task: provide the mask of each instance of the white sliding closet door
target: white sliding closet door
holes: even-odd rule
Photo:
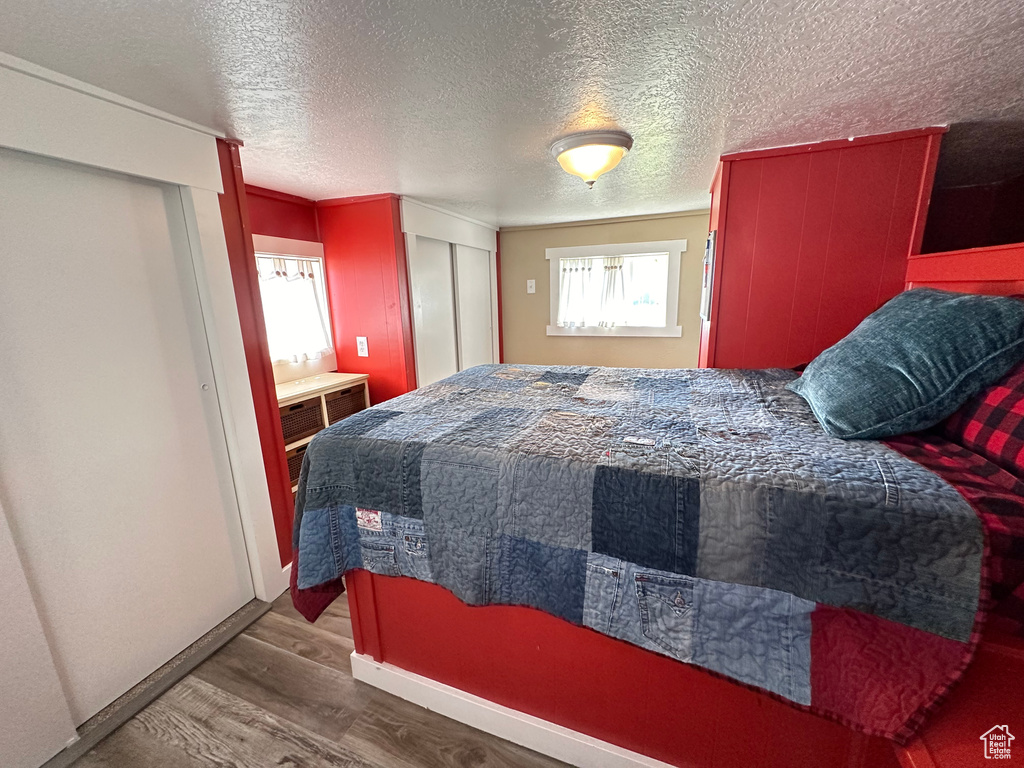
[[[463,245],[455,245],[455,274],[459,361],[459,371],[478,365],[494,362],[492,312],[492,273],[491,254],[483,250]]]
[[[191,256],[181,193],[177,187],[0,149],[0,393],[0,495],[75,724],[81,723],[254,597]]]
[[[456,317],[451,248],[450,243],[414,235],[409,237],[408,262],[414,318],[414,344],[418,385],[424,386],[454,374],[459,370],[456,331]]]

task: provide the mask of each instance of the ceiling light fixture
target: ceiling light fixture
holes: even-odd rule
[[[567,136],[557,140],[550,146],[550,151],[565,171],[584,180],[588,187],[592,188],[595,182],[602,174],[613,169],[633,146],[633,139],[629,134],[622,131],[588,131]]]

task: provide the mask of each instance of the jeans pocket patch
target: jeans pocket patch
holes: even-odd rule
[[[390,542],[369,540],[365,539],[360,539],[360,547],[364,569],[380,575],[397,576],[399,572],[397,561],[395,544]]]
[[[405,567],[402,568],[403,574],[424,581],[432,581],[427,542],[426,536],[412,533],[401,534],[401,543],[404,554]]]
[[[638,573],[635,578],[637,596],[639,604],[642,633],[651,641],[679,660],[689,661],[692,655],[694,612],[692,580],[684,577]]]

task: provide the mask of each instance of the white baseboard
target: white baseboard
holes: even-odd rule
[[[480,730],[581,768],[673,768],[669,764],[495,703],[453,687],[407,671],[387,663],[378,663],[368,656],[353,652],[350,657],[354,678],[411,702]]]

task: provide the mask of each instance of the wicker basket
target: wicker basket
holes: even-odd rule
[[[324,428],[323,413],[319,396],[293,404],[280,407],[280,417],[285,443],[288,444],[315,434]]]
[[[364,385],[360,384],[349,388],[325,394],[326,406],[329,424],[333,424],[359,411],[363,410],[365,406],[364,393]]]

